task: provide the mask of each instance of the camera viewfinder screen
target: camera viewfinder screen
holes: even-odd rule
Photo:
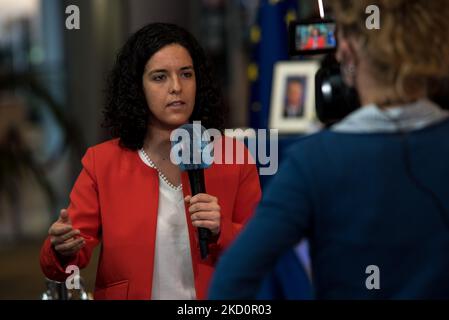
[[[310,51],[332,49],[336,47],[335,28],[335,24],[331,22],[327,23],[323,23],[303,24],[296,25],[295,29],[295,49],[299,51]]]

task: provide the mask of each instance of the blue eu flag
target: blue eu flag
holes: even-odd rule
[[[250,102],[250,126],[253,128],[267,129],[270,107],[272,83],[273,71],[273,66],[277,61],[288,60],[288,24],[297,18],[297,0],[261,0],[256,24],[251,27],[250,36],[253,47],[252,60],[248,68],[248,78],[251,83]]]

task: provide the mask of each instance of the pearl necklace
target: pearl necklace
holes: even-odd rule
[[[160,178],[165,182],[168,186],[176,191],[178,191],[182,189],[182,184],[181,184],[178,186],[176,186],[169,181],[165,175],[164,175],[150,158],[143,148],[142,147],[141,151],[143,155],[152,168],[156,169]]]

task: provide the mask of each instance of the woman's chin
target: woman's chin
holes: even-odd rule
[[[165,123],[168,127],[173,128],[177,128],[189,122],[189,118],[188,118],[182,117],[184,118],[170,119],[165,122]]]
[[[162,127],[166,127],[168,129],[172,129],[177,128],[188,122],[191,115],[191,113],[184,112],[186,113],[170,113],[161,115],[158,117],[154,117],[152,121],[150,121],[150,124],[157,125],[157,124]]]

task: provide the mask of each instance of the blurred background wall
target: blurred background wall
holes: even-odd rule
[[[253,60],[258,53],[254,51],[262,40],[275,46],[280,39],[285,39],[288,21],[315,14],[318,9],[314,0],[106,0],[0,0],[0,299],[39,299],[45,288],[38,261],[39,249],[50,225],[57,217],[60,209],[68,206],[68,195],[81,167],[80,160],[87,147],[108,139],[108,135],[101,127],[105,78],[113,63],[118,49],[132,33],[149,22],[172,22],[187,28],[196,36],[214,62],[215,69],[228,109],[227,128],[244,127],[266,127],[266,115],[259,113],[269,108],[266,101],[260,102],[251,87],[260,80],[254,68],[266,62]],[[68,5],[76,5],[80,11],[80,30],[68,30],[65,25]],[[97,253],[87,270],[82,271],[89,291],[93,290]],[[275,26],[280,24],[283,35],[278,38],[264,39],[264,31]],[[274,12],[279,18],[275,21],[259,21],[262,10]],[[286,53],[287,43],[282,44],[282,51]],[[274,59],[289,59],[283,54]],[[282,9],[288,3],[289,11]]]

